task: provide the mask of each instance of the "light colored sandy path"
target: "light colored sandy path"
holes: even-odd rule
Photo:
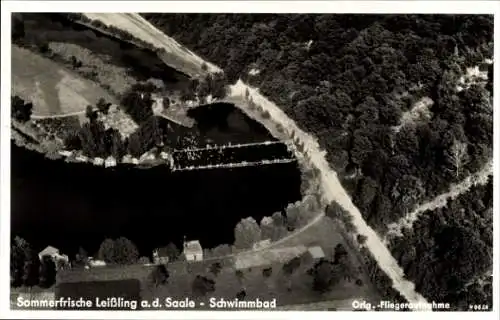
[[[258,92],[258,90],[247,85],[240,80],[236,84],[231,87],[231,94],[235,96],[245,96],[245,92],[248,90],[249,96],[255,103],[269,112],[271,119],[280,124],[289,132],[295,132],[295,136],[304,144],[304,151],[310,158],[311,164],[321,172],[321,186],[323,190],[323,195],[328,202],[335,201],[351,214],[353,221],[359,233],[365,235],[367,238],[365,245],[372,254],[381,269],[390,277],[393,282],[393,287],[398,291],[411,303],[427,303],[424,297],[415,291],[415,285],[410,281],[406,280],[402,269],[384,244],[382,240],[366,222],[363,218],[361,212],[356,208],[351,199],[340,183],[336,173],[329,166],[325,158],[326,152],[321,149],[316,138],[300,129],[281,109]]]
[[[491,159],[481,170],[469,176],[458,184],[452,184],[447,192],[439,195],[432,200],[417,207],[413,212],[409,213],[398,221],[389,225],[387,234],[384,242],[387,243],[389,238],[394,237],[399,237],[403,236],[402,232],[403,228],[412,228],[415,221],[417,221],[421,214],[427,211],[431,211],[446,206],[448,201],[456,198],[462,194],[470,190],[471,187],[478,185],[485,185],[488,181],[489,177],[493,174],[493,164]]]
[[[354,205],[350,197],[341,185],[336,173],[329,166],[325,157],[326,152],[320,149],[317,139],[301,130],[280,108],[263,96],[255,89],[248,86],[240,80],[231,89],[232,95],[245,96],[246,89],[253,101],[269,112],[271,118],[275,123],[279,123],[290,132],[295,132],[296,137],[304,144],[304,152],[309,155],[311,164],[321,171],[321,186],[323,190],[323,195],[327,201],[336,201],[351,215],[359,233],[367,237],[365,245],[372,254],[381,269],[389,276],[393,283],[393,287],[411,303],[427,303],[424,297],[417,293],[413,283],[405,279],[404,273],[381,239],[375,232],[364,220],[360,212]],[[185,61],[201,65],[203,60],[191,52],[184,49],[173,39],[165,35],[137,14],[104,13],[106,14],[85,14],[91,19],[97,19],[106,24],[110,24],[128,31],[137,37],[152,44],[157,47],[164,47],[168,52],[182,57]],[[206,62],[209,70],[220,69]]]
[[[78,111],[70,113],[59,114],[51,115],[37,115],[35,114],[31,116],[32,121],[33,120],[52,119],[69,117],[74,116],[79,116],[85,114],[86,111],[84,110],[80,111]]]

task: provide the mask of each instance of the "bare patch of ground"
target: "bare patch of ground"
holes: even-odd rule
[[[430,121],[432,117],[432,113],[429,109],[434,104],[433,100],[428,97],[424,97],[418,101],[413,105],[411,109],[403,113],[399,125],[393,128],[394,132],[399,132],[402,127],[414,124],[414,123]]]

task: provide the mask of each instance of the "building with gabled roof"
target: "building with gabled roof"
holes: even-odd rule
[[[112,167],[117,165],[117,163],[114,157],[110,156],[105,159],[105,164],[104,162],[105,167]]]
[[[189,242],[184,241],[184,248],[183,253],[187,261],[199,261],[203,260],[203,249],[199,241],[198,240],[195,240],[191,241],[187,241]]]
[[[38,254],[40,260],[42,260],[44,256],[48,256],[51,257],[55,264],[58,265],[58,262],[62,262],[65,264],[69,263],[69,259],[67,255],[63,254],[60,254],[59,249],[56,248],[52,246],[48,246]]]

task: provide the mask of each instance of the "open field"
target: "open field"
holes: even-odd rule
[[[33,113],[34,116],[49,116],[84,111],[87,105],[94,105],[101,97],[108,101],[115,101],[115,99],[104,90],[97,85],[76,75],[71,71],[61,67],[48,59],[39,56],[25,49],[16,46],[12,46],[12,95],[17,95],[28,101],[32,101],[34,106]]]

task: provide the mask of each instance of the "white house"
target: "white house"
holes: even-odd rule
[[[116,166],[116,164],[117,164],[115,159],[113,158],[115,157],[109,156],[110,157],[106,158],[105,163],[105,167],[109,167]]]
[[[87,157],[83,155],[78,155],[76,158],[77,161],[83,162],[87,162],[89,161],[88,157]]]
[[[94,162],[93,160],[94,165],[96,165],[100,166],[104,164],[104,159],[100,158],[101,157],[98,157],[94,158]]]
[[[45,256],[50,256],[56,265],[60,261],[61,261],[68,264],[69,260],[68,255],[60,254],[59,249],[56,248],[51,246],[48,246],[38,254],[40,261]]]
[[[184,248],[183,253],[187,261],[199,261],[203,260],[203,250],[201,245],[199,241],[197,240],[192,240],[194,241],[184,242]]]
[[[65,157],[69,157],[72,156],[73,152],[72,151],[62,150],[61,151],[57,152],[61,155]]]

